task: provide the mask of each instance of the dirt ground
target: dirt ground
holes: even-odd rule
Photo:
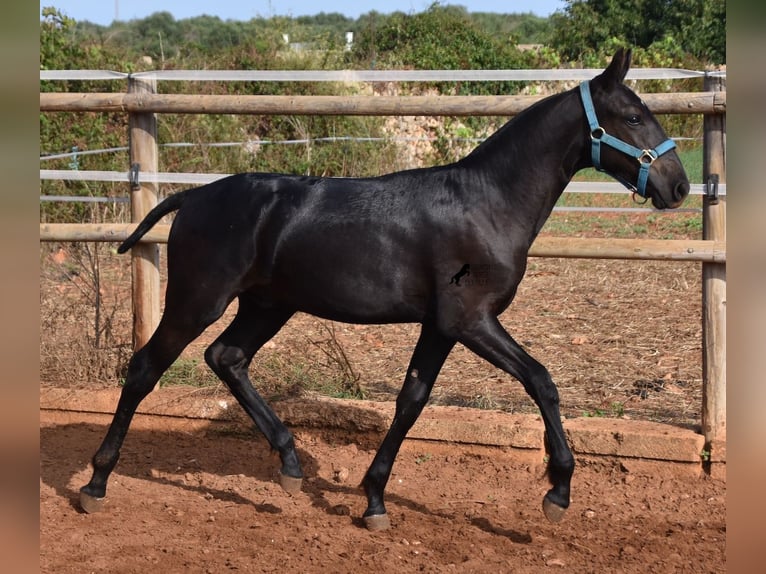
[[[547,523],[539,506],[547,487],[542,460],[526,459],[501,448],[405,440],[387,489],[387,507],[393,526],[385,532],[370,533],[360,520],[366,501],[358,486],[382,436],[341,431],[296,430],[296,440],[306,475],[302,494],[290,497],[274,482],[279,460],[260,436],[215,423],[139,415],[132,426],[110,485],[105,511],[88,516],[77,507],[78,490],[89,478],[88,462],[104,435],[110,417],[104,415],[41,411],[40,570],[47,573],[113,572],[117,573],[174,572],[194,573],[243,572],[556,572],[725,572],[725,483],[663,462],[649,468],[609,459],[578,459],[570,510],[560,524]]]

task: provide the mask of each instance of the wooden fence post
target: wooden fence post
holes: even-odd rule
[[[712,441],[725,438],[726,421],[726,263],[702,263],[702,303],[703,387],[702,428],[706,443],[706,449],[710,450]],[[726,182],[726,114],[706,114],[704,118],[704,140],[703,171],[704,181],[712,183],[717,179],[721,183]],[[716,197],[709,193],[703,197],[703,239],[726,241],[726,199]],[[722,77],[705,76],[705,91],[725,92],[725,83]]]
[[[142,175],[158,172],[157,122],[155,114],[150,112],[129,113],[129,142],[131,170],[131,218],[134,223],[141,221],[144,217],[158,202],[158,184],[143,181]],[[133,336],[134,349],[137,350],[146,344],[159,322],[160,306],[159,245],[151,243],[140,243],[132,248],[132,296],[134,321]],[[136,94],[145,93],[156,93],[156,79],[130,77],[128,81],[128,92]]]

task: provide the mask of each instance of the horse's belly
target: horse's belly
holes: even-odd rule
[[[424,269],[419,273],[410,272],[401,265],[395,268],[384,261],[369,259],[353,261],[338,259],[331,263],[319,264],[314,260],[305,261],[300,265],[294,264],[275,273],[271,287],[273,296],[297,310],[325,318],[344,322],[369,324],[420,321],[425,314],[428,298],[427,282]]]

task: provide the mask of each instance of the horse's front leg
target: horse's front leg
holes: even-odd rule
[[[397,397],[395,416],[390,428],[375,456],[362,482],[368,501],[368,506],[363,516],[365,524],[369,530],[382,530],[388,528],[390,523],[384,504],[384,490],[390,475],[395,458],[407,433],[420,414],[428,399],[435,380],[443,364],[456,342],[440,334],[432,325],[424,324],[407,372],[402,389]]]
[[[485,316],[474,322],[461,335],[458,340],[475,353],[519,380],[540,409],[544,423],[550,455],[548,466],[548,474],[552,487],[546,494],[543,501],[543,509],[546,516],[551,522],[559,522],[570,504],[570,484],[574,469],[574,458],[568,445],[561,422],[559,407],[559,395],[547,369],[522,349],[505,330],[495,316]]]

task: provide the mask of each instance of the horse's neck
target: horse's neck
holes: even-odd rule
[[[506,205],[509,211],[522,217],[533,225],[535,236],[546,220],[564,189],[575,173],[587,165],[589,142],[583,128],[585,120],[579,97],[574,89],[537,103],[511,120],[486,140],[464,159],[463,164],[469,169],[479,170],[493,181],[490,193],[498,193],[502,196],[495,199]]]

